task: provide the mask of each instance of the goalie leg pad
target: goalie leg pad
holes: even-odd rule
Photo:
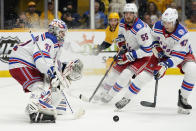
[[[55,117],[55,113],[51,114],[53,113],[49,112],[48,110],[46,114],[45,110],[41,109],[40,108],[38,104],[33,102],[32,102],[28,104],[26,108],[26,112],[29,116],[31,124],[32,123],[54,123],[56,118]]]
[[[67,104],[65,100],[63,98],[57,107],[56,106],[57,115],[62,115],[66,113],[67,108]]]
[[[128,86],[129,91],[125,93],[124,97],[131,99],[140,92],[140,91],[144,86],[145,85],[153,79],[153,75],[150,73],[146,71],[141,72],[136,78],[135,78],[133,82],[130,83],[129,88]]]

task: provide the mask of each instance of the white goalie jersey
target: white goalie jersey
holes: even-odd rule
[[[60,55],[60,48],[62,47],[63,43],[58,42],[56,36],[53,35],[47,32],[44,33],[40,35],[35,38],[40,49],[43,52],[41,53],[37,46],[34,42],[33,39],[28,40],[27,42],[19,44],[14,47],[10,56],[9,63],[9,67],[10,69],[24,67],[34,68],[38,69],[41,73],[47,74],[47,72],[53,65],[54,67],[54,60],[58,57],[60,57],[56,55]],[[46,62],[44,61],[42,57],[42,53],[46,61]],[[47,66],[46,64],[47,62]]]

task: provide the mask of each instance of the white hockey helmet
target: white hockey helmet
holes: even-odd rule
[[[123,12],[132,12],[137,13],[138,11],[137,7],[135,3],[128,3],[127,5],[126,3],[123,9]]]
[[[178,13],[176,9],[171,8],[167,8],[164,13],[163,13],[161,18],[162,22],[173,22],[173,24],[175,24],[177,19],[178,19]]]
[[[66,23],[59,19],[53,19],[53,21],[49,24],[48,31],[50,33],[54,34],[57,38],[59,40],[64,40],[64,36],[61,36],[60,33],[62,30],[65,34],[66,33],[68,29],[67,30],[67,25],[65,24]]]

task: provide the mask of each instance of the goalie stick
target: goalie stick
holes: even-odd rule
[[[70,119],[77,119],[81,117],[83,114],[84,116],[85,111],[84,110],[80,108],[77,113],[74,109],[73,111],[73,109],[69,102],[70,97],[68,100],[67,97],[68,95],[61,89],[60,91],[65,100],[68,105],[71,112],[73,116],[74,117]],[[57,74],[57,78],[58,77],[61,84],[68,93],[70,94],[68,90],[69,85],[67,81],[69,80],[65,80],[64,82],[65,77],[64,79],[58,70],[58,68],[57,68],[55,63],[55,67],[54,67]],[[36,45],[41,54],[43,60],[46,64],[47,65],[48,65],[44,57],[43,53],[40,48],[37,42],[35,37],[34,36],[31,32],[30,30],[30,34],[33,40],[33,41]],[[53,71],[49,68],[49,69],[51,72]],[[56,61],[55,62],[56,64]]]
[[[143,106],[148,107],[154,107],[155,109],[156,105],[157,97],[158,83],[158,79],[156,79],[155,85],[154,98],[154,102],[153,103],[151,102],[146,101],[142,101],[139,103]]]

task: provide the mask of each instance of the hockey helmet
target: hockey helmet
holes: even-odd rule
[[[110,12],[108,19],[118,19],[119,20],[120,19],[118,13],[114,12],[112,12],[111,14]]]
[[[174,25],[175,23],[178,18],[178,13],[176,9],[171,8],[167,8],[163,14],[162,15],[162,19],[161,17],[162,22],[173,22]]]
[[[64,40],[64,35],[61,35],[62,31],[64,34],[68,31],[67,26],[68,25],[64,24],[66,23],[59,19],[54,19],[49,25],[48,29],[49,33],[51,33],[55,35],[59,41]]]
[[[136,4],[132,3],[128,3],[127,5],[126,3],[123,9],[123,12],[132,12],[137,13],[138,11]]]

